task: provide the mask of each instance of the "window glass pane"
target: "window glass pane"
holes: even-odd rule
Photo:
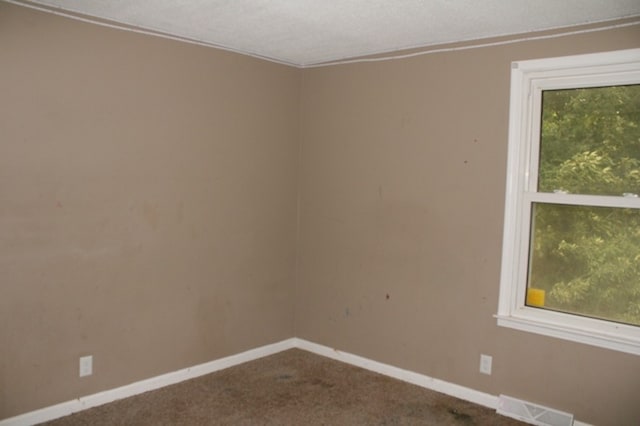
[[[635,209],[581,206],[535,203],[532,212],[532,227],[528,284],[526,305],[560,311],[636,325],[640,325],[640,210]]]
[[[544,91],[542,95],[542,116],[538,190],[542,192],[564,191],[575,194],[609,195],[640,194],[640,85],[629,85],[579,89]]]

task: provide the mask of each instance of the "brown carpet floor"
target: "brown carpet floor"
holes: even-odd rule
[[[53,426],[98,425],[439,425],[488,425],[497,426],[520,425],[524,423],[496,414],[494,410],[454,398],[372,372],[297,349],[293,349],[184,382],[94,408],[46,423]]]

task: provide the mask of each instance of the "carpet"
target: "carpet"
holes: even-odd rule
[[[484,425],[501,426],[520,425],[524,423],[496,414],[494,410],[432,391],[363,369],[297,349],[293,349],[180,383],[90,409],[45,423],[52,426],[99,425],[438,425]]]

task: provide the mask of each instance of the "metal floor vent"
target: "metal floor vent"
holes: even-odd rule
[[[506,416],[514,418],[534,425],[543,426],[573,426],[573,415],[571,414],[517,399],[500,394],[498,402],[497,413]]]

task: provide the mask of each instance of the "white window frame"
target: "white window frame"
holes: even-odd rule
[[[545,193],[537,191],[539,143],[540,137],[542,90],[592,87],[640,83],[640,48],[620,51],[544,59],[520,61],[512,63],[506,197],[501,277],[498,312],[496,316],[498,325],[624,352],[640,355],[640,327],[525,306],[529,254],[531,207],[535,202],[590,206],[623,207],[640,209],[640,198],[617,196],[582,195],[561,193]]]

